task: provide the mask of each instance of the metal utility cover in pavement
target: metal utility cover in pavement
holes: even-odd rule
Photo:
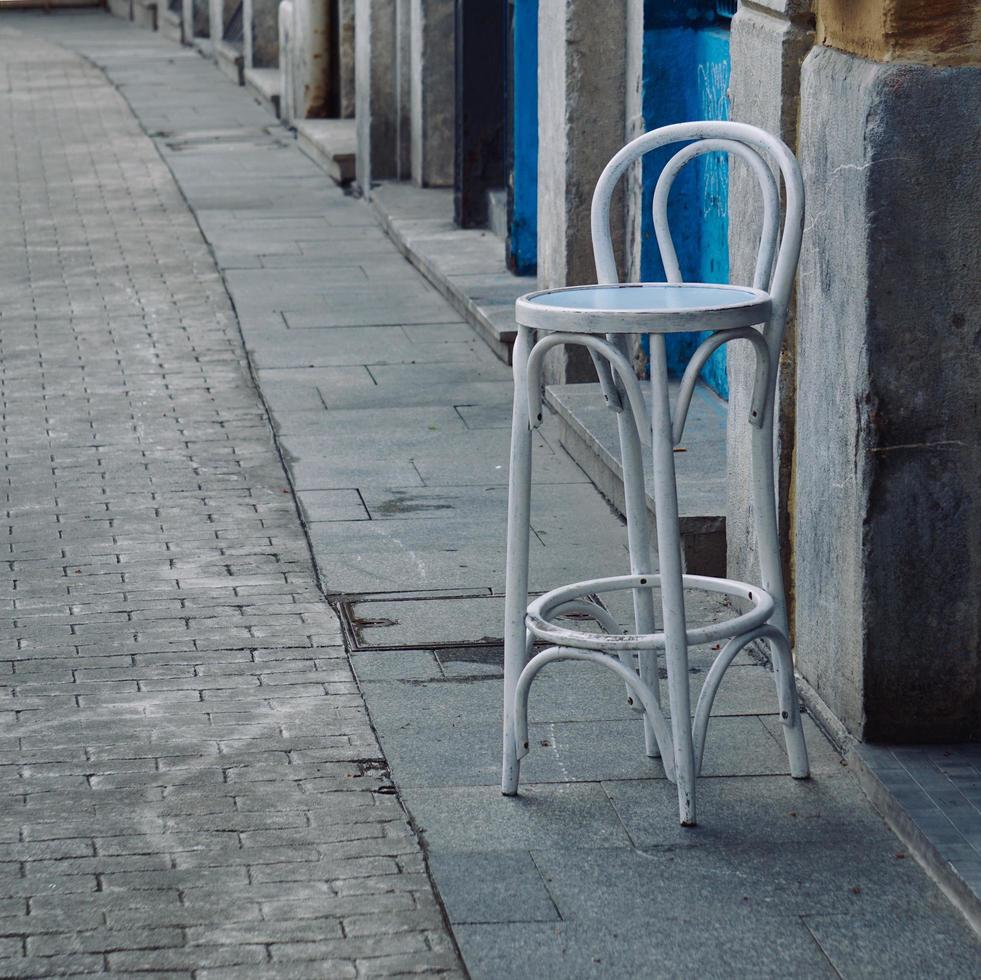
[[[501,645],[504,611],[504,596],[487,594],[416,594],[409,596],[354,597],[340,603],[341,616],[351,650],[434,649],[452,647]]]

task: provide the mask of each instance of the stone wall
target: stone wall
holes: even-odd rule
[[[538,280],[540,289],[596,282],[590,230],[590,209],[593,187],[604,166],[626,141],[627,125],[628,3],[596,4],[589,0],[557,0],[540,8],[539,31],[539,161]],[[556,348],[546,357],[546,383],[557,383],[593,379],[592,364],[581,348]],[[624,238],[622,187],[613,209],[615,238],[622,245]],[[621,252],[621,275],[626,273]]]
[[[732,117],[777,133],[798,153],[807,186],[807,215],[797,300],[781,365],[777,445],[778,492],[799,668],[836,715],[860,738],[921,741],[979,736],[979,640],[981,636],[981,506],[973,500],[981,475],[978,449],[981,286],[975,273],[981,248],[977,170],[981,105],[979,10],[974,3],[885,0],[746,0],[732,23]],[[730,398],[728,543],[730,575],[754,579],[756,571],[751,519],[747,441],[742,425],[753,373],[750,353],[733,346],[729,354]],[[750,282],[759,231],[755,186],[746,170],[734,165],[730,185],[730,256],[732,281]]]
[[[331,108],[330,75],[328,59],[331,48],[331,28],[330,5],[328,0],[286,0],[280,7],[279,59],[281,75],[281,116],[287,122],[308,118],[316,118],[328,115]]]
[[[799,285],[796,496],[797,650],[801,669],[852,732],[867,739],[931,741],[979,736],[979,617],[981,613],[981,384],[981,281],[976,273],[981,261],[981,187],[977,179],[981,69],[876,62],[820,45],[809,56],[802,75],[801,148],[810,208]]]
[[[265,68],[275,68],[278,64],[278,12],[279,0],[243,0],[244,28],[244,55],[246,67]]]
[[[797,145],[801,66],[814,40],[812,0],[760,0],[741,4],[731,27],[731,119],[755,125],[783,139],[794,150]],[[730,344],[727,349],[729,385],[729,412],[726,526],[729,574],[752,581],[759,578],[751,501],[750,434],[745,424],[753,387],[755,356],[747,344]],[[778,508],[789,602],[793,605],[793,574],[790,541],[790,511],[795,415],[794,369],[796,340],[796,318],[792,309],[781,361],[776,414],[776,461]],[[729,253],[731,282],[752,283],[761,227],[758,183],[746,166],[737,161],[730,165],[729,206]]]

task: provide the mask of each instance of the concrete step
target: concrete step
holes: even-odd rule
[[[219,68],[225,74],[239,85],[244,85],[244,56],[240,47],[224,40],[213,42],[213,52]]]
[[[675,453],[681,527],[686,570],[694,574],[724,576],[726,571],[725,505],[726,445],[726,404],[708,388],[700,385],[695,392],[682,444]],[[574,384],[546,388],[546,401],[556,412],[560,421],[560,443],[619,512],[624,513],[623,475],[620,460],[616,414],[606,406],[598,384]],[[645,472],[651,472],[651,452],[645,447]],[[653,515],[653,498],[648,485],[648,508]]]
[[[243,71],[246,86],[259,102],[278,119],[280,114],[281,84],[281,74],[279,68],[247,68]]]
[[[536,288],[537,282],[534,276],[515,276],[506,269],[504,243],[492,231],[484,229],[460,229],[453,222],[453,190],[422,188],[403,182],[383,182],[371,190],[371,203],[388,233],[400,250],[470,323],[478,334],[505,363],[509,363],[517,327],[514,320],[514,303],[519,296]]]
[[[507,189],[497,188],[487,191],[488,213],[488,229],[504,243],[507,239]]]
[[[162,36],[178,43],[183,42],[183,25],[181,12],[163,8],[159,14],[158,23],[158,28]]]
[[[132,20],[135,25],[142,28],[155,31],[158,26],[158,17],[159,13],[157,0],[133,0],[132,7]]]
[[[133,20],[133,0],[107,0],[107,7],[110,13],[117,17],[126,20]]]
[[[339,184],[347,184],[355,178],[357,142],[356,121],[352,119],[307,119],[298,121],[296,125],[299,148],[324,169],[329,176]]]

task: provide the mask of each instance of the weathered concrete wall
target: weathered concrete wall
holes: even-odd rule
[[[337,66],[336,70],[338,114],[340,118],[353,118],[356,110],[355,101],[355,0],[337,0],[337,36],[335,40]]]
[[[214,43],[224,39],[226,25],[232,17],[237,6],[237,0],[209,0],[209,27],[210,37]]]
[[[397,6],[395,0],[356,0],[355,52],[356,56],[356,116],[358,141],[357,158],[357,182],[363,194],[370,194],[371,181],[395,177],[398,172],[398,56]]]
[[[209,0],[184,0],[182,8],[183,34],[185,43],[190,43],[194,37],[210,37],[210,5]]]
[[[784,140],[794,150],[797,143],[801,65],[814,40],[810,0],[758,0],[741,4],[731,26],[731,119],[760,127]],[[749,345],[736,343],[727,347],[729,390],[726,529],[729,575],[749,581],[758,581],[759,576],[753,520],[750,461],[750,433],[745,421],[748,417],[756,361]],[[789,506],[792,495],[791,484],[794,437],[795,394],[794,389],[795,319],[792,311],[781,361],[776,420],[776,460],[778,511],[784,557],[784,567],[792,612],[793,586]],[[730,280],[735,283],[752,284],[761,228],[760,197],[757,180],[743,163],[731,160],[729,182],[729,246]]]
[[[411,172],[413,180],[420,186],[448,187],[453,185],[454,149],[454,33],[455,17],[453,0],[411,0]]]
[[[280,5],[279,26],[279,62],[281,74],[281,118],[287,122],[305,118],[320,118],[328,115],[330,110],[330,83],[328,62],[331,40],[331,24],[329,0],[288,0]]]
[[[288,126],[296,117],[294,102],[294,79],[295,55],[293,50],[296,40],[293,35],[294,27],[294,9],[293,0],[281,0],[278,10],[278,39],[280,82],[280,96],[279,113],[281,121]]]
[[[628,48],[627,3],[600,4],[587,0],[555,0],[541,5],[539,19],[539,137],[538,277],[540,289],[595,282],[590,229],[590,205],[593,188],[604,166],[625,141]],[[580,348],[558,348],[549,354],[545,370],[547,384],[592,379],[591,361]],[[614,202],[615,233],[622,250],[624,235],[622,192],[621,203]]]
[[[644,2],[629,2],[627,6],[625,28],[626,38],[624,92],[625,101],[624,144],[646,132],[643,98],[644,29]],[[625,220],[624,233],[624,267],[622,278],[634,282],[641,280],[641,214],[644,207],[642,174],[641,169],[634,167],[624,177]]]
[[[224,32],[224,0],[209,0],[209,36],[214,43],[222,40]]]
[[[411,102],[412,76],[411,27],[412,5],[411,0],[396,0],[396,117],[396,179],[408,178],[411,173],[412,133]]]
[[[979,641],[981,637],[981,462],[981,281],[976,274],[981,260],[981,186],[975,177],[981,148],[977,123],[981,100],[981,70],[873,62],[820,46],[807,57],[803,73],[800,149],[809,207],[799,285],[795,491],[797,651],[800,669],[854,734],[870,739],[937,741],[979,736]]]
[[[276,67],[278,63],[278,10],[279,0],[243,0],[244,50],[245,66],[259,68]]]

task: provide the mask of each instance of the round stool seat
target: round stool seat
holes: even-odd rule
[[[590,602],[589,596],[622,590],[642,588],[653,589],[660,587],[660,575],[652,574],[619,576],[585,581],[553,589],[529,603],[526,619],[526,627],[537,639],[557,646],[614,653],[665,648],[665,633],[611,635],[607,633],[586,632],[558,625],[551,620],[560,615],[562,605],[572,602]],[[757,586],[733,580],[686,574],[682,576],[684,588],[727,595],[751,604],[751,609],[737,616],[717,623],[686,629],[688,646],[711,643],[742,635],[766,624],[774,610],[774,601],[770,594]]]
[[[772,303],[768,293],[750,287],[692,283],[621,283],[617,284],[568,287],[528,293],[516,301],[516,321],[523,326],[550,331],[603,334],[632,333],[662,333],[726,329],[754,325],[768,321]]]

